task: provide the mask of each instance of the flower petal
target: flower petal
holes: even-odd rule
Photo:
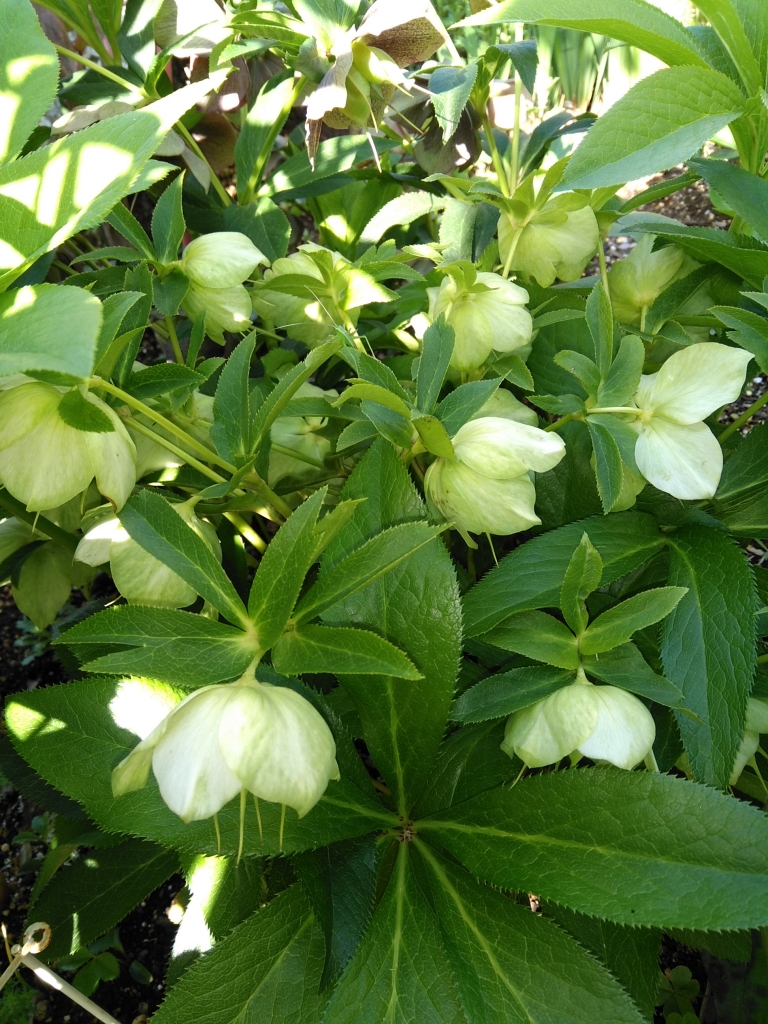
[[[647,423],[642,425],[635,449],[635,460],[643,476],[657,488],[680,499],[693,500],[714,497],[722,472],[723,456],[719,442],[704,423],[684,424],[675,423],[660,416],[655,416]]]
[[[339,778],[334,739],[324,719],[305,698],[288,688],[258,684],[238,687],[221,720],[219,740],[226,762],[245,788],[260,798],[293,807],[301,818],[315,805],[325,791],[330,780]]]
[[[718,408],[736,400],[742,392],[747,366],[753,355],[742,349],[709,342],[692,345],[673,354],[655,375],[652,385],[642,396],[641,401],[636,400],[641,407],[681,424],[692,424],[704,419]]]
[[[755,754],[760,744],[760,734],[747,729],[744,734],[741,744],[737,752],[732,772],[729,781],[732,786],[736,784],[746,765]]]
[[[502,749],[511,756],[516,753],[528,767],[540,767],[555,763],[578,748],[593,733],[597,719],[597,708],[589,693],[591,688],[581,683],[572,683],[532,706],[512,715],[507,723]]]
[[[35,511],[47,510],[64,504],[87,487],[93,475],[90,460],[84,439],[87,435],[65,423],[54,410],[28,434],[0,453],[0,479],[13,496],[24,502],[28,509]]]
[[[652,715],[637,697],[617,687],[607,686],[593,686],[589,691],[596,710],[596,721],[594,729],[588,739],[578,744],[579,752],[597,761],[606,761],[628,771],[641,761],[651,751],[655,737],[655,725]]]
[[[451,462],[439,459],[429,467],[425,481],[425,487],[430,507],[447,521],[454,523],[461,532],[507,535],[523,531],[541,523],[534,509],[536,495],[534,486],[527,473],[509,480],[494,480],[479,473],[457,461]]]
[[[225,761],[219,745],[219,723],[233,692],[231,685],[207,687],[192,694],[178,705],[169,715],[164,733],[155,747],[152,765],[163,798],[167,805],[186,822],[208,818],[215,814],[241,790],[242,786]]]
[[[464,424],[453,438],[454,451],[458,460],[478,472],[495,479],[507,479],[519,476],[527,471],[546,472],[558,464],[565,454],[565,444],[558,434],[509,419],[493,416],[480,419],[473,419]]]

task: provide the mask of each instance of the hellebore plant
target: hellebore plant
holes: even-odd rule
[[[768,228],[766,4],[699,0],[700,24],[688,28],[650,4],[613,0],[609,25],[588,1],[471,0],[471,31],[449,35],[429,0],[164,1],[89,5],[45,0],[47,37],[29,0],[1,0],[0,30],[0,575],[62,682],[11,692],[6,702],[0,772],[48,813],[52,839],[36,881],[29,919],[51,924],[50,961],[83,961],[124,916],[181,873],[178,928],[156,1024],[406,1024],[641,1024],[654,1018],[661,947],[678,942],[741,965],[710,977],[715,1004],[731,1006],[730,976],[744,1005],[757,1005],[768,923],[768,830],[759,738],[768,728],[768,429],[755,414],[768,402]],[[549,110],[545,67],[525,18],[650,47],[664,67],[601,114]],[[733,217],[728,231],[641,212],[702,178]],[[608,268],[602,241],[609,231],[632,240],[634,251]],[[666,162],[687,168],[626,199],[620,186],[667,170]],[[729,129],[735,148],[704,159],[709,136]],[[496,123],[506,91],[514,100],[509,132]]]

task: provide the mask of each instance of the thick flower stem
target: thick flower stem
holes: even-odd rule
[[[38,513],[28,511],[24,505],[3,488],[0,488],[0,506],[10,512],[19,520],[28,524],[37,532],[46,536],[71,551],[75,550],[80,539],[69,533]]]
[[[550,432],[558,430],[561,427],[574,420],[583,418],[580,413],[569,413],[544,428],[545,432]]]
[[[211,178],[211,182],[217,194],[225,206],[232,205],[232,200],[224,188],[221,182],[197,143],[191,134],[181,121],[176,124],[175,129],[184,139],[189,148],[209,167]]]
[[[257,533],[255,529],[244,520],[239,514],[232,512],[228,512],[223,514],[235,528],[259,553],[263,553],[266,549],[267,545],[263,538]]]
[[[238,851],[236,861],[236,867],[238,867],[242,857],[244,842],[244,828],[246,805],[247,791],[243,788],[240,793],[240,810],[239,833],[239,838]]]
[[[164,321],[166,326],[176,362],[181,365],[184,365],[184,357],[182,353],[178,337],[172,316],[165,316]]]
[[[511,269],[511,265],[520,239],[522,234],[522,228],[518,228],[513,236],[503,269],[503,278],[508,278]]]
[[[156,433],[136,419],[131,418],[129,422],[132,429],[165,448],[172,453],[213,481],[219,483],[226,482],[226,478],[217,473],[171,442]]]
[[[718,436],[721,443],[746,424],[753,415],[768,403],[768,391],[766,391],[740,416],[735,420]]]
[[[518,182],[520,159],[521,106],[522,92],[522,85],[520,75],[515,68],[514,85],[515,104],[509,188],[509,194],[514,195]],[[523,23],[515,23],[515,41],[519,43],[523,38]]]
[[[488,144],[489,151],[491,156],[498,180],[500,189],[506,198],[510,195],[504,166],[497,146],[487,111],[483,113],[481,120]]]

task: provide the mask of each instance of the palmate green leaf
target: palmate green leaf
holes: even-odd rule
[[[664,623],[661,650],[665,675],[683,691],[688,706],[702,721],[703,725],[678,714],[678,722],[692,770],[696,778],[711,785],[726,788],[742,737],[747,698],[751,690],[755,668],[755,586],[746,558],[725,533],[705,527],[684,527],[671,538],[670,584],[687,586],[688,592]]]
[[[447,143],[457,131],[462,113],[468,101],[477,77],[478,67],[477,63],[470,63],[464,67],[458,68],[438,66],[429,77],[429,89],[436,118],[442,131],[443,142]]]
[[[39,257],[78,231],[98,224],[130,188],[161,141],[179,117],[220,83],[224,76],[219,72],[211,78],[176,91],[144,108],[103,121],[34,152],[0,170],[0,288],[5,288]]]
[[[186,226],[182,206],[182,194],[184,179],[184,173],[177,176],[165,190],[156,204],[152,217],[152,235],[155,248],[161,262],[166,264],[176,260],[183,239]]]
[[[395,868],[383,899],[376,911],[366,936],[336,987],[323,1019],[323,1024],[357,1024],[361,1021],[394,1024],[466,1024],[455,982],[452,976],[435,915],[411,870],[409,844],[404,842],[399,847]]]
[[[426,873],[448,955],[468,1021],[502,1021],[519,1024],[641,1024],[642,1018],[621,986],[579,944],[549,921],[494,889],[480,884],[442,859],[427,844],[418,839],[416,847],[426,864]]]
[[[125,385],[125,390],[131,395],[143,401],[165,394],[184,387],[198,387],[205,382],[204,376],[188,367],[179,364],[169,363],[165,363],[145,367],[132,373]]]
[[[668,707],[686,709],[685,697],[679,687],[654,672],[644,659],[636,646],[631,643],[625,643],[595,657],[583,659],[583,666],[587,675],[609,684],[620,687]]]
[[[715,306],[710,310],[729,330],[731,339],[743,348],[753,354],[760,368],[764,373],[768,371],[768,320],[764,317],[747,310],[734,307]]]
[[[521,780],[514,788],[490,791],[414,825],[427,842],[433,836],[474,874],[502,888],[530,892],[581,912],[622,924],[728,930],[762,926],[768,918],[768,822],[756,808],[694,783],[660,774],[595,768],[551,773]]]
[[[19,153],[30,134],[51,105],[55,96],[59,77],[59,66],[55,50],[44,34],[31,4],[26,0],[4,0],[0,12],[0,121],[0,165],[12,159]]]
[[[183,690],[175,693],[163,684],[142,680],[88,679],[22,694],[7,703],[6,712],[8,735],[21,755],[60,791],[81,803],[97,823],[109,831],[145,838],[191,855],[215,855],[219,849],[212,820],[184,824],[165,804],[152,777],[145,789],[114,799],[111,787],[111,770],[132,751],[139,739],[132,727],[147,735],[147,724],[155,725]],[[346,773],[339,782],[332,782],[318,804],[301,820],[290,809],[285,816],[282,851],[289,853],[311,849],[395,825],[398,818],[361,789]],[[244,843],[245,855],[277,855],[280,850],[281,806],[260,801],[262,835],[252,802],[246,808]],[[239,801],[236,797],[218,813],[222,854],[233,857],[238,851],[240,822]]]
[[[590,417],[587,421],[595,458],[595,471],[599,496],[605,515],[610,512],[621,494],[623,471],[621,455],[618,445],[613,435],[602,422]]]
[[[74,287],[62,288],[49,283],[14,289],[0,297],[0,376],[31,371],[52,371],[82,378],[89,376],[93,369],[97,342],[102,324],[102,304],[87,290]],[[53,323],[56,327],[55,331],[50,330]]]
[[[452,437],[475,413],[479,411],[500,386],[503,378],[499,377],[488,380],[471,382],[461,385],[447,395],[440,403],[435,412],[436,416],[443,425],[448,435]]]
[[[559,603],[565,620],[574,633],[579,634],[584,630],[588,622],[588,614],[585,601],[599,586],[602,575],[603,566],[601,557],[585,532],[582,537],[568,565],[561,590]]]
[[[435,323],[430,325],[424,335],[417,378],[417,407],[422,413],[431,414],[434,410],[450,363],[455,341],[455,333],[453,327],[445,322],[441,315]]]
[[[614,324],[611,303],[602,282],[598,282],[591,292],[586,305],[586,319],[593,341],[595,352],[595,361],[598,367],[602,379],[606,378],[613,360],[613,342]]]
[[[323,930],[326,947],[325,965],[321,985],[323,989],[337,978],[358,947],[372,915],[377,883],[378,845],[373,835],[350,840],[294,857],[292,865],[312,904],[316,918]]]
[[[730,513],[723,517],[723,521],[733,530],[731,510],[737,501],[755,492],[760,493],[768,479],[768,426],[758,424],[752,428],[746,438],[740,438],[736,451],[726,460],[717,493],[713,502],[716,514],[720,517],[727,508]]]
[[[768,247],[752,237],[718,229],[690,227],[668,218],[657,217],[637,213],[621,220],[622,228],[634,234],[650,233],[664,240],[678,245],[686,252],[703,263],[719,263],[759,289],[768,273]]]
[[[327,997],[318,992],[324,959],[324,944],[322,931],[315,922],[309,901],[299,885],[293,885],[245,921],[211,951],[191,966],[172,989],[154,1017],[156,1024],[243,1024],[271,1019],[286,1024],[316,1024]]]
[[[676,64],[706,66],[695,39],[678,21],[644,0],[538,0],[505,0],[498,4],[452,26],[503,24],[519,22],[558,26],[602,34],[638,47],[657,57],[665,63],[672,65]]]
[[[577,670],[579,663],[579,651],[576,638],[566,625],[547,613],[533,610],[519,613],[499,624],[483,637],[486,641],[496,646],[563,669]]]
[[[728,162],[709,159],[690,160],[690,168],[699,173],[722,197],[725,201],[749,226],[757,237],[764,242],[768,242],[768,183],[758,175],[749,173],[741,168]]]
[[[575,677],[573,670],[561,669],[551,666],[526,666],[495,675],[482,680],[459,697],[455,704],[452,716],[454,720],[469,723],[474,723],[507,716],[540,700],[573,681]]]
[[[728,0],[696,0],[696,6],[716,32],[725,47],[740,75],[743,83],[749,95],[759,95],[764,83],[764,77],[750,43],[745,25],[740,19],[738,5]]]
[[[34,906],[35,919],[45,920],[52,928],[52,939],[43,956],[48,961],[65,957],[85,947],[119,923],[126,914],[178,870],[178,858],[175,852],[161,846],[139,840],[129,840],[116,846],[88,851],[64,872],[59,873],[47,886]]]
[[[454,569],[444,548],[436,543],[430,543],[372,584],[329,609],[323,617],[328,624],[371,627],[404,651],[424,677],[420,681],[396,679],[390,676],[344,676],[343,684],[352,696],[363,723],[367,743],[375,763],[391,789],[400,813],[405,813],[422,791],[448,722],[459,657],[460,609]],[[346,483],[344,498],[367,498],[327,550],[322,563],[321,579],[344,557],[382,529],[400,523],[424,519],[425,509],[395,451],[384,440],[376,442]]]
[[[274,646],[272,658],[275,669],[285,675],[325,672],[341,675],[379,675],[384,674],[403,679],[420,679],[421,675],[407,656],[387,640],[366,629],[306,624],[298,628],[284,633]]]
[[[219,377],[214,400],[214,422],[211,428],[211,437],[219,454],[225,459],[239,467],[245,464],[251,453],[250,367],[255,345],[254,336],[250,335],[240,341],[226,362]]]
[[[238,231],[246,235],[271,263],[286,255],[291,233],[291,225],[285,213],[267,196],[259,196],[246,206],[232,204],[223,211],[222,218],[223,230]]]
[[[253,644],[241,630],[189,612],[129,605],[109,609],[88,618],[64,633],[58,642],[67,647],[90,671],[109,674],[132,674],[159,679],[189,689],[236,679],[244,672],[256,654]]]
[[[303,597],[296,608],[293,619],[296,623],[304,622],[321,614],[336,604],[345,600],[399,566],[419,550],[429,544],[439,536],[440,530],[425,523],[418,522],[404,524],[387,529],[365,542],[325,572]]]
[[[248,615],[234,587],[207,544],[190,528],[163,497],[145,488],[130,499],[119,514],[120,521],[132,538],[147,551],[174,571],[229,620],[247,629],[249,625]]]
[[[744,112],[745,98],[736,84],[720,72],[698,67],[672,67],[657,72],[641,81],[611,107],[594,125],[572,158],[558,189],[593,188],[613,185],[657,172],[686,160],[713,135]]]
[[[538,64],[538,53],[536,41],[532,39],[527,39],[512,43],[495,43],[487,49],[484,55],[484,62],[486,67],[491,61],[511,61],[514,68],[518,73],[525,88],[531,93],[535,90],[535,81]],[[497,62],[495,71],[501,70],[502,65]],[[498,73],[493,75],[498,78]]]
[[[427,786],[420,796],[414,815],[419,817],[464,801],[482,791],[495,788],[506,782],[513,782],[523,764],[516,758],[511,758],[501,750],[504,732],[504,722],[492,721],[464,726],[452,732],[442,744]]]
[[[600,386],[597,393],[597,402],[599,407],[623,406],[631,399],[638,387],[645,359],[645,348],[641,339],[634,335],[625,335],[621,340],[618,351],[606,378]]]
[[[624,926],[576,913],[563,907],[550,904],[545,907],[544,912],[572,935],[580,944],[597,958],[623,986],[633,999],[647,1022],[652,1020],[658,997],[658,968],[661,934],[659,930]]]
[[[585,655],[600,654],[625,643],[637,631],[655,623],[669,615],[688,592],[686,588],[670,586],[648,590],[629,598],[598,616],[589,626],[579,642],[580,652]]]
[[[606,517],[596,517],[566,526],[529,541],[508,555],[464,597],[465,635],[479,637],[512,613],[537,608],[558,606],[563,579],[575,547],[585,531],[603,559],[602,585],[606,585],[640,565],[663,547],[666,542],[654,518],[640,513],[622,512]]]
[[[264,553],[253,581],[249,598],[248,614],[255,627],[261,649],[267,651],[280,638],[289,620],[307,573],[317,556],[317,539],[315,531],[318,517],[327,489],[322,488],[301,505],[282,526]]]

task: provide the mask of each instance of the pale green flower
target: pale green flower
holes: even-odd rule
[[[306,814],[322,796],[330,780],[339,779],[334,738],[323,718],[306,699],[289,689],[259,682],[247,673],[237,683],[209,686],[195,691],[179,703],[144,741],[113,770],[112,783],[115,797],[145,787],[152,767],[165,803],[186,822],[212,817],[242,789],[260,798],[293,807],[300,817]]]
[[[542,288],[550,287],[556,279],[568,282],[580,279],[587,264],[597,251],[600,240],[600,232],[595,214],[585,198],[570,192],[550,199],[540,208],[534,208],[525,213],[502,212],[498,227],[500,260],[506,265],[509,260],[511,246],[515,247],[509,265],[510,269],[534,278]]]
[[[225,288],[210,288],[192,284],[187,292],[182,302],[185,313],[193,322],[202,312],[205,316],[206,333],[220,344],[224,343],[223,332],[242,333],[250,328],[252,307],[251,297],[244,285],[240,284]]]
[[[533,328],[532,316],[525,307],[529,297],[524,289],[494,273],[477,273],[471,266],[462,271],[457,270],[445,277],[439,287],[427,289],[429,300],[429,317],[434,322],[441,314],[454,329],[456,339],[450,365],[456,370],[466,372],[480,367],[492,352],[507,353],[518,352],[530,345]]]
[[[750,697],[748,701],[744,735],[738,751],[730,778],[730,785],[735,785],[747,764],[751,762],[755,755],[760,744],[760,735],[768,732],[768,702],[762,699]]]
[[[633,426],[639,434],[635,449],[636,464],[643,476],[657,488],[678,498],[692,500],[714,497],[722,473],[723,457],[720,443],[702,420],[717,409],[736,400],[741,393],[751,352],[714,343],[693,344],[673,354],[656,374],[643,376],[633,400],[639,411]]]
[[[650,712],[638,698],[624,690],[613,686],[595,686],[580,672],[577,681],[559,690],[535,704],[512,715],[507,722],[502,749],[511,756],[516,755],[530,767],[540,767],[555,763],[574,752],[594,760],[607,762],[628,770],[633,768],[651,752],[655,736],[655,724]]]
[[[645,313],[664,290],[677,280],[688,275],[700,265],[676,246],[672,245],[653,251],[654,235],[644,235],[628,257],[613,264],[609,272],[610,293],[614,316],[621,323],[637,326],[643,324]]]
[[[228,289],[241,284],[249,278],[256,266],[269,263],[267,259],[245,234],[238,232],[221,231],[201,235],[184,248],[179,265],[193,285],[208,289]]]
[[[565,453],[565,445],[559,436],[511,419],[492,416],[471,420],[463,425],[452,439],[456,459],[437,458],[429,468],[425,477],[425,492],[429,506],[435,516],[453,523],[462,534],[485,533],[505,535],[523,531],[541,522],[535,512],[535,489],[528,471],[543,473],[556,466]]]
[[[49,384],[33,382],[0,393],[0,480],[12,495],[22,501],[29,510],[41,511],[62,505],[86,489],[94,477],[99,491],[117,509],[122,508],[136,481],[136,454],[135,447],[122,421],[110,407],[89,392],[83,400],[96,408],[100,429],[84,430],[67,423],[60,413],[61,404],[67,393]]]

